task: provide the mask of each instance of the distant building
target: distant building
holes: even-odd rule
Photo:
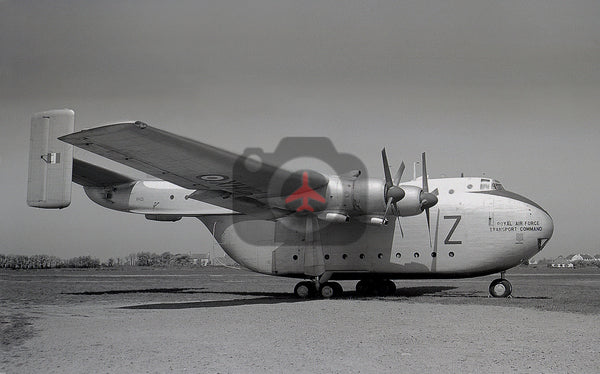
[[[567,257],[568,261],[573,262],[581,262],[579,261],[586,262],[592,262],[597,261],[597,259],[590,255],[586,254],[576,254]]]
[[[568,260],[569,259],[562,257],[564,256],[559,256],[558,258],[553,261],[550,265],[551,267],[556,268],[572,268],[574,267],[573,263]]]
[[[207,266],[238,266],[238,264],[227,255],[211,257],[211,253],[198,253],[194,254],[190,254],[190,257],[194,265]]]
[[[209,253],[197,253],[195,254],[190,254],[190,257],[194,265],[198,265],[205,266],[209,265],[211,261]]]
[[[584,259],[584,257],[580,254],[576,254],[574,255],[573,255],[567,260],[571,262],[579,261],[583,261]]]

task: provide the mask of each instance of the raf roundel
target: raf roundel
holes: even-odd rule
[[[199,179],[210,182],[214,182],[226,180],[228,179],[228,177],[223,175],[215,174],[208,174],[206,175],[201,175],[197,177]]]

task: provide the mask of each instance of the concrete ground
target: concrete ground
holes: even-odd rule
[[[556,311],[554,297],[527,295],[548,282],[549,276],[514,275],[513,287],[522,280],[522,295],[515,286],[515,299],[488,299],[485,285],[492,279],[395,282],[400,287],[396,296],[381,298],[358,298],[351,290],[340,299],[299,301],[290,295],[295,281],[263,276],[242,271],[213,269],[202,273],[160,271],[129,274],[104,272],[0,273],[2,289],[2,341],[0,373],[69,373],[73,372],[140,373],[182,372],[199,373],[246,373],[319,372],[346,373],[427,372],[431,373],[570,372],[592,373],[600,370],[600,316],[595,309],[585,309],[586,299],[594,305],[600,300],[599,275],[568,278],[554,276],[552,281],[580,291],[581,311]],[[350,290],[354,282],[343,282],[344,288]]]

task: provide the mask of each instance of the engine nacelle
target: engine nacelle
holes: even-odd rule
[[[336,211],[339,216],[331,216],[326,220],[330,222],[348,222],[347,217],[357,218],[365,223],[374,224],[383,224],[383,215],[386,209],[385,192],[385,181],[373,178],[363,178],[347,179],[334,176],[330,176],[327,191],[327,212]],[[396,203],[399,216],[413,216],[423,212],[421,200],[422,188],[410,185],[401,185],[399,186],[405,193],[404,197]],[[325,220],[325,214],[321,213],[320,218]]]
[[[370,179],[359,179],[354,182],[352,190],[350,194],[351,204],[356,214],[354,215],[367,215],[371,214],[382,213],[385,211],[386,203],[384,199],[385,189],[385,183],[381,180],[368,178]]]
[[[421,202],[421,197],[422,189],[416,186],[404,185],[405,186],[400,185],[399,187],[404,190],[405,194],[404,198],[397,202],[396,204],[398,211],[399,216],[413,216],[422,213]]]

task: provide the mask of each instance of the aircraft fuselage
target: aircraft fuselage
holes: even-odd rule
[[[499,183],[488,178],[455,178],[429,179],[430,188],[439,190],[439,202],[431,211],[431,230],[429,234],[425,214],[406,217],[391,217],[387,225],[366,224],[357,219],[339,223],[308,219],[305,213],[298,213],[275,220],[261,220],[188,198],[193,192],[164,181],[141,181],[108,189],[88,187],[84,189],[92,200],[107,208],[146,215],[149,220],[174,221],[185,216],[197,217],[204,223],[227,254],[240,264],[260,273],[281,276],[304,278],[325,272],[333,279],[346,279],[379,278],[386,279],[419,278],[450,278],[476,276],[500,272],[515,266],[539,252],[552,235],[553,223],[548,213],[535,203],[519,195],[504,190]],[[418,179],[402,185],[421,185]],[[401,231],[395,219],[400,219]]]

